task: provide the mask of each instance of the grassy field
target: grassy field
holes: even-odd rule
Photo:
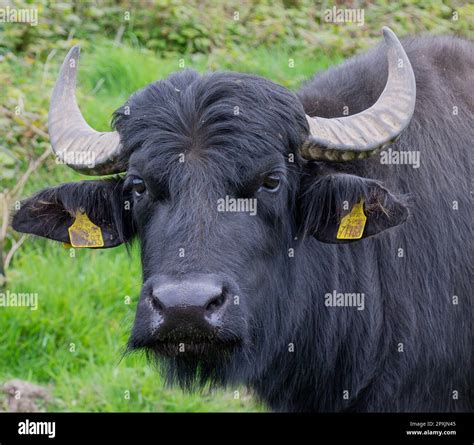
[[[12,379],[22,379],[48,386],[53,398],[45,408],[49,410],[82,411],[252,411],[265,409],[240,388],[229,388],[224,391],[185,394],[176,389],[165,388],[159,374],[140,356],[121,356],[132,324],[141,282],[141,273],[137,246],[128,254],[124,247],[108,250],[69,250],[58,244],[30,236],[15,257],[14,265],[9,271],[9,291],[38,294],[38,308],[35,312],[27,308],[2,308],[0,320],[0,382]],[[152,52],[104,43],[83,51],[80,69],[78,98],[85,117],[95,128],[107,130],[112,112],[134,91],[179,69],[179,59],[159,59]],[[330,59],[321,52],[311,59],[297,57],[280,48],[270,49],[257,48],[251,53],[208,58],[201,56],[185,58],[185,67],[202,71],[216,68],[257,73],[293,88],[317,71],[337,62],[339,58]],[[50,161],[45,167],[49,172],[39,171],[31,177],[22,194],[27,195],[41,187],[85,178]],[[50,87],[63,54],[58,54],[45,76],[44,67],[33,62],[27,67],[31,91],[44,81]],[[12,73],[26,69],[17,60],[8,65]],[[294,68],[289,67],[289,58],[294,58]],[[240,392],[239,398],[234,398],[236,389]]]

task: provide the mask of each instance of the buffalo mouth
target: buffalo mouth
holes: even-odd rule
[[[164,336],[156,335],[144,341],[133,337],[128,342],[127,350],[131,352],[140,350],[145,351],[147,355],[157,358],[162,357],[179,359],[180,357],[189,359],[190,358],[198,360],[203,359],[220,358],[224,358],[231,355],[242,346],[243,341],[239,337],[223,338],[217,335],[206,335],[178,336],[170,335]]]
[[[238,338],[226,339],[215,337],[205,339],[201,337],[162,338],[156,337],[145,342],[141,342],[132,336],[129,341],[126,353],[140,352],[144,353],[148,363],[155,367],[168,385],[177,386],[186,391],[198,391],[210,385],[223,385],[227,379],[227,369],[244,349],[245,341]]]
[[[164,357],[175,358],[184,357],[188,358],[192,357],[198,359],[216,357],[220,357],[230,355],[240,346],[240,342],[236,341],[231,341],[233,342],[216,340],[210,341],[194,340],[186,340],[178,342],[162,341],[157,341],[150,345],[146,348],[148,352],[151,352],[155,355]]]

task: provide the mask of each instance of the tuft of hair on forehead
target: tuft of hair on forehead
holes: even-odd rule
[[[295,152],[308,132],[304,109],[295,94],[283,87],[261,77],[236,72],[214,72],[201,75],[191,69],[172,74],[167,78],[151,84],[131,96],[127,102],[114,113],[112,125],[119,132],[123,144],[132,152],[143,148],[147,149],[191,153],[199,157],[199,152],[212,150],[224,152],[221,156],[228,157],[234,154],[256,158],[263,154],[269,154],[277,150],[282,153]]]

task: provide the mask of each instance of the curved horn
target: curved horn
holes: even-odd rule
[[[99,132],[90,127],[83,117],[76,101],[75,92],[77,67],[80,50],[80,46],[74,46],[69,52],[63,63],[52,94],[48,118],[48,129],[53,151],[59,160],[75,170],[85,174],[96,175],[104,175],[122,172],[126,170],[126,158],[117,132]]]
[[[388,55],[388,78],[385,88],[376,103],[365,111],[350,116],[330,119],[306,116],[310,130],[310,135],[301,148],[301,155],[305,158],[311,160],[321,160],[337,162],[366,158],[395,141],[410,122],[414,110],[416,97],[416,87],[414,74],[409,60],[403,48],[395,34],[387,27],[383,27],[383,33],[387,47]]]

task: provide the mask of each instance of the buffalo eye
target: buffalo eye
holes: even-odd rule
[[[143,180],[139,178],[133,178],[132,181],[132,189],[135,195],[137,196],[141,196],[146,190],[146,186]]]
[[[266,176],[265,176],[259,189],[259,191],[275,192],[279,189],[281,181],[280,175],[273,173]]]

